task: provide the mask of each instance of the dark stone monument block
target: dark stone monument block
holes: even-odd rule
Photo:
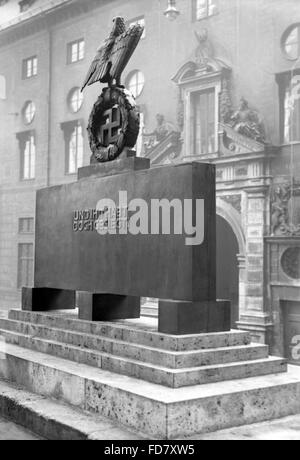
[[[229,331],[231,327],[231,305],[229,301],[223,301],[194,302],[164,301],[159,301],[159,332],[174,335],[181,335],[220,332]]]
[[[76,293],[75,291],[47,288],[22,288],[22,309],[26,311],[30,311],[37,312],[41,311],[60,310],[70,310],[76,308]]]
[[[112,295],[108,294],[95,294],[81,291],[77,293],[77,304],[79,308],[79,319],[91,321],[110,321],[124,319],[133,319],[140,318],[141,303],[141,299],[137,297]]]
[[[215,165],[196,163],[189,163],[176,166],[168,166],[103,177],[89,177],[75,183],[48,188],[37,192],[35,279],[35,287],[43,287],[99,293],[103,292],[122,296],[147,297],[188,301],[201,301],[216,300],[216,213],[215,190]],[[74,213],[95,209],[99,200],[110,199],[118,205],[120,191],[126,191],[128,203],[136,199],[144,200],[150,211],[152,199],[184,202],[190,199],[194,204],[197,199],[204,200],[204,240],[201,244],[190,246],[186,244],[188,234],[161,234],[131,234],[101,235],[91,229],[92,221],[83,221],[88,227],[83,231],[74,231]],[[151,230],[151,214],[149,210],[149,230]]]

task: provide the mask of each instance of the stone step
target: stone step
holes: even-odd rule
[[[218,364],[232,363],[240,361],[247,361],[263,359],[268,357],[269,348],[265,345],[246,345],[222,348],[190,351],[176,352],[155,348],[147,347],[143,345],[135,345],[122,341],[105,338],[90,334],[86,334],[23,322],[11,320],[0,319],[0,329],[57,342],[68,344],[87,349],[95,350],[116,356],[132,359],[173,369],[207,366]]]
[[[141,307],[141,316],[146,317],[154,318],[158,318],[158,306],[152,305],[154,306],[148,305],[146,304]]]
[[[157,333],[157,321],[152,319],[130,320],[118,321],[109,323],[105,322],[93,322],[78,320],[77,312],[62,312],[40,313],[29,312],[18,310],[11,310],[9,313],[9,319],[41,325],[53,328],[68,330],[81,333],[91,334],[116,340],[122,340],[130,343],[143,345],[155,348],[164,349],[171,351],[189,351],[214,348],[230,347],[244,345],[249,345],[251,342],[251,335],[247,332],[234,330],[230,332],[221,333],[203,334],[180,336],[173,336]]]
[[[0,416],[12,421],[22,426],[41,437],[48,440],[113,440],[140,440],[144,439],[142,436],[130,431],[117,423],[111,421],[107,418],[74,408],[66,404],[38,395],[6,382],[0,381]]]
[[[13,382],[24,387],[29,391],[51,398],[55,398],[78,408],[102,415],[155,439],[175,439],[243,425],[293,415],[300,412],[300,368],[291,367],[288,373],[230,381],[176,389],[172,389],[113,373],[20,347],[0,342],[0,378]]]
[[[0,329],[0,335],[4,338],[7,343],[37,351],[73,361],[78,363],[85,364],[120,374],[133,377],[150,382],[174,388],[218,382],[274,373],[286,372],[287,368],[286,361],[279,358],[268,358],[214,365],[180,369],[172,369],[157,365],[145,363],[132,359],[117,356],[68,344],[40,338]]]

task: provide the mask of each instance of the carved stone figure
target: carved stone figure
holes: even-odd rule
[[[82,89],[97,82],[108,83],[108,87],[103,89],[102,93],[95,104],[89,119],[88,129],[90,146],[92,152],[91,163],[112,161],[119,157],[125,147],[131,148],[135,146],[138,137],[140,125],[140,118],[134,97],[121,85],[121,75],[130,59],[142,36],[144,28],[139,25],[133,25],[126,29],[124,18],[118,17],[113,20],[113,28],[107,40],[99,47],[83,84]]]
[[[291,220],[289,213],[289,206],[291,198],[294,196],[294,190],[292,190],[291,184],[281,184],[276,186],[273,190],[272,196],[271,211],[271,232],[272,236],[300,236],[300,226],[294,224]],[[296,187],[296,183],[292,188]]]
[[[148,140],[145,143],[145,149],[147,150],[151,149],[163,141],[170,133],[175,131],[175,130],[174,126],[170,123],[166,121],[164,115],[160,114],[157,114],[156,117],[157,125],[155,129],[152,133],[145,134],[145,138]]]
[[[229,123],[233,114],[233,111],[231,98],[229,86],[229,82],[225,77],[222,82],[222,89],[220,97],[220,114],[221,122],[226,124]]]
[[[238,109],[230,118],[229,124],[233,127],[233,129],[239,133],[255,140],[262,143],[266,143],[266,138],[264,125],[262,119],[259,115],[257,111],[250,109],[249,106],[248,101],[242,98]]]
[[[195,31],[195,35],[197,39],[198,43],[198,46],[195,53],[195,61],[196,63],[199,67],[206,66],[213,55],[213,48],[209,40],[208,39],[208,33],[207,29],[203,29],[199,32]]]

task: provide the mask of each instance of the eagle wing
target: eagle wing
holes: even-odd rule
[[[110,52],[114,42],[114,40],[107,40],[98,50],[96,55],[90,67],[85,80],[82,87],[81,91],[83,91],[86,86],[91,85],[96,82],[104,79],[107,74],[109,70],[109,60]]]
[[[120,77],[136,48],[142,36],[144,28],[139,25],[132,25],[124,32],[119,35],[119,36],[108,39],[99,49],[91,65],[82,87],[82,92],[85,87],[99,81],[103,83],[113,80],[119,81]]]
[[[110,54],[110,58],[111,66],[110,71],[111,77],[117,81],[120,79],[121,75],[129,61],[135,50],[142,36],[144,29],[145,28],[137,24],[131,26],[123,33],[117,37],[112,47]]]

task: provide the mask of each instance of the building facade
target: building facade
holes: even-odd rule
[[[124,83],[136,97],[141,112],[142,132],[137,145],[138,154],[148,156],[154,165],[176,164],[195,160],[215,163],[217,168],[218,257],[218,297],[232,300],[233,325],[250,331],[255,341],[270,344],[272,353],[286,356],[297,363],[292,351],[300,332],[300,10],[299,0],[177,0],[176,6],[180,14],[175,21],[168,21],[164,14],[167,6],[167,0],[24,0],[0,0],[0,297],[1,309],[17,306],[20,301],[20,287],[33,283],[35,192],[40,188],[75,181],[78,167],[89,164],[90,153],[86,133],[87,119],[101,88],[94,85],[82,95],[79,89],[99,43],[107,36],[113,16],[122,15],[131,23],[139,21],[145,25],[144,36],[124,75]]]

